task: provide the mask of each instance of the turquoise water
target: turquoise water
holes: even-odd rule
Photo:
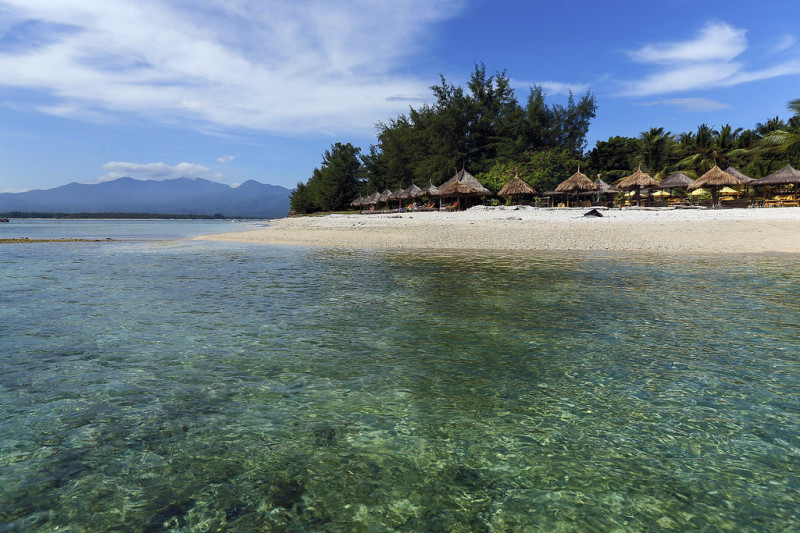
[[[800,277],[795,256],[714,257],[580,253],[451,253],[335,250],[162,240],[147,241],[3,245],[0,249],[0,406],[0,531],[285,531],[594,531],[623,530],[787,531],[800,529]]]

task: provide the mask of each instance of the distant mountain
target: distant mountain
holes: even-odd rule
[[[194,179],[184,178],[163,181],[141,180],[125,177],[116,180],[90,185],[74,183],[47,190],[34,190],[21,193],[0,193],[0,212],[20,211],[31,212],[97,213],[102,212],[211,215],[220,214],[229,218],[245,217],[268,218],[285,217],[289,209],[290,190],[280,186],[268,185],[249,180],[234,188],[227,185],[199,178]]]

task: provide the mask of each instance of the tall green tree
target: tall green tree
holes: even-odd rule
[[[641,133],[639,137],[639,157],[641,162],[649,172],[651,172],[654,176],[658,174],[664,174],[671,162],[675,152],[675,140],[673,135],[669,132],[665,132],[663,127],[657,127]]]
[[[290,206],[296,211],[306,213],[319,210],[324,211],[332,211],[345,209],[356,195],[360,187],[363,174],[362,164],[359,155],[361,150],[348,143],[344,144],[337,142],[324,152],[321,167],[314,169],[313,174],[306,185],[299,184],[290,197]]]

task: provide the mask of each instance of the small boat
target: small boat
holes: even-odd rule
[[[9,218],[0,218],[0,223],[8,223],[10,222]]]

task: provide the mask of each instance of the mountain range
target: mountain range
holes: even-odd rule
[[[92,184],[73,183],[48,190],[34,190],[18,193],[0,193],[0,212],[75,213],[138,213],[192,215],[222,215],[229,218],[277,218],[286,216],[289,209],[290,190],[280,186],[263,184],[253,180],[249,180],[236,187],[199,178],[181,178],[161,181],[141,180],[125,177],[116,180]]]

